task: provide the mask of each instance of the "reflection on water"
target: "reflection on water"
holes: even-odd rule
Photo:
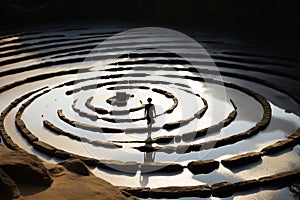
[[[141,173],[140,176],[140,181],[139,179],[140,185],[141,187],[145,187],[148,186],[149,182],[149,177],[152,176],[148,173]],[[145,152],[143,153],[144,155],[144,163],[153,163],[155,162],[155,158],[156,152]],[[149,126],[148,132],[147,141],[150,141],[151,139],[151,129]],[[152,145],[152,143],[146,142],[146,146],[151,147]]]

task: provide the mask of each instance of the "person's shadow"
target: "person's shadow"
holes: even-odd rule
[[[144,152],[144,163],[150,163],[155,161],[155,152]],[[140,184],[142,187],[146,187],[149,182],[149,173],[141,173],[140,178]],[[151,130],[151,126],[152,125],[148,126],[148,133],[146,141],[145,146],[152,147]]]

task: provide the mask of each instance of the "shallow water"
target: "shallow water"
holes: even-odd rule
[[[122,35],[99,46],[86,55],[91,58],[97,55],[105,56],[98,60],[87,60],[81,63],[69,63],[31,70],[0,77],[0,86],[6,85],[22,79],[41,74],[64,70],[89,68],[90,72],[59,76],[54,76],[48,79],[23,84],[0,94],[0,111],[4,110],[11,101],[30,91],[46,86],[53,90],[37,99],[27,107],[22,117],[28,129],[41,140],[57,148],[73,153],[102,160],[111,160],[145,162],[175,162],[185,166],[191,161],[198,160],[214,159],[218,161],[243,153],[258,151],[267,146],[286,138],[300,127],[299,116],[285,111],[282,107],[291,106],[287,111],[296,111],[300,106],[291,98],[279,91],[258,83],[240,78],[234,78],[218,74],[194,73],[174,69],[183,69],[189,65],[175,64],[163,64],[151,63],[147,64],[109,65],[108,63],[129,61],[136,62],[140,60],[173,60],[164,56],[130,58],[130,53],[165,53],[170,51],[174,45],[175,53],[180,55],[189,54],[182,59],[187,59],[191,62],[209,62],[196,66],[202,69],[217,70],[235,73],[243,73],[243,70],[227,68],[216,68],[211,58],[207,55],[203,56],[206,50],[196,44],[188,43],[184,45],[175,37],[165,38],[158,33],[145,38],[133,39],[126,39],[127,35]],[[174,104],[173,100],[151,90],[157,88],[165,90],[173,94],[178,100],[178,104],[172,113],[158,116],[153,127],[161,127],[167,123],[189,118],[205,106],[200,97],[193,95],[198,94],[208,102],[208,108],[202,118],[191,120],[188,124],[170,131],[162,129],[151,132],[151,137],[180,135],[205,128],[216,124],[225,119],[234,109],[230,102],[230,98],[237,107],[237,115],[233,122],[219,132],[199,138],[192,142],[177,141],[166,145],[174,147],[185,144],[194,144],[229,137],[248,130],[261,120],[263,113],[262,105],[252,97],[238,90],[207,82],[199,82],[183,78],[186,76],[201,76],[207,79],[211,78],[227,82],[231,82],[250,89],[266,97],[271,105],[272,115],[270,123],[266,129],[261,131],[255,136],[227,146],[183,154],[158,152],[144,153],[132,148],[141,146],[146,143],[117,143],[123,146],[118,149],[112,149],[96,146],[86,142],[73,140],[67,137],[58,135],[48,130],[43,127],[43,120],[48,120],[56,126],[63,130],[88,139],[107,142],[114,141],[144,141],[148,136],[147,131],[140,133],[99,133],[72,126],[62,121],[57,114],[57,110],[62,109],[65,116],[72,120],[97,127],[122,128],[146,128],[145,120],[129,123],[111,123],[100,119],[94,121],[81,116],[72,109],[72,103],[77,99],[76,107],[84,112],[102,117],[113,117],[122,119],[143,117],[145,111],[141,110],[125,115],[100,115],[87,108],[85,103],[89,97],[95,97],[90,104],[110,110],[121,110],[141,106],[140,99],[144,104],[149,96],[153,99],[157,114],[162,113]],[[222,165],[216,170],[208,174],[193,175],[187,168],[181,173],[159,173],[141,174],[140,170],[132,174],[96,168],[91,168],[94,174],[117,186],[142,187],[190,186],[194,185],[209,184],[226,181],[235,182],[257,178],[295,169],[300,167],[299,144],[291,150],[284,151],[274,155],[262,157],[261,162],[251,163],[243,167],[231,170]],[[27,151],[35,154],[47,161],[56,163],[61,160],[46,155],[34,149],[21,135],[16,129],[14,120],[19,105],[10,112],[4,121],[6,130],[16,144]],[[1,67],[0,72],[49,61],[59,61],[64,54],[66,59],[78,58],[82,55],[68,55],[67,51],[39,58],[18,62]],[[269,190],[255,191],[243,194],[236,194],[228,199],[263,198],[293,198],[287,187],[279,190]],[[127,106],[119,107],[108,104],[106,100],[115,95],[119,91],[134,95],[128,101]],[[262,72],[251,72],[247,75],[271,81],[279,82],[284,79],[284,88],[290,83],[296,84],[297,80],[285,81],[286,77],[272,75]],[[150,90],[134,89],[116,90],[106,90],[115,85],[126,85],[123,80],[138,80],[142,82],[133,85],[150,87]],[[9,59],[64,49],[64,47],[57,47],[35,51],[34,47],[43,47],[43,45],[23,48],[30,53],[4,58]],[[72,47],[84,47],[90,44],[98,44],[85,36],[79,36],[80,32],[76,31],[65,33],[65,37],[70,39],[79,38],[87,44],[76,44]],[[83,90],[73,95],[66,95],[65,92],[88,85],[105,83],[117,80],[117,84],[97,88],[96,86],[90,90]],[[105,76],[114,74],[135,75],[127,77],[91,80],[97,76]],[[122,71],[102,71],[112,68],[129,66],[133,69]],[[137,70],[133,68],[141,66],[152,67],[159,67],[163,70]],[[53,87],[75,79],[75,85],[65,86],[58,88]],[[228,55],[222,53],[223,43],[216,55]],[[164,81],[169,84],[156,83],[148,83],[152,81]],[[146,73],[144,77],[136,77],[136,73]],[[144,37],[145,33],[141,32],[134,36]],[[117,58],[128,53],[128,58]],[[81,83],[80,79],[92,78]],[[279,65],[274,69],[278,70],[283,67]],[[218,50],[212,46],[210,50]],[[197,46],[199,52],[194,53]],[[145,47],[151,49],[138,49]],[[183,91],[188,90],[194,94]],[[153,144],[152,146],[165,146]],[[179,78],[171,75],[181,76]],[[212,197],[208,199],[219,199]],[[79,50],[70,53],[83,51]],[[152,160],[147,159],[152,156]]]

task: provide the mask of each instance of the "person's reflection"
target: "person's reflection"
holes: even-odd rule
[[[144,152],[144,163],[150,163],[155,161],[155,152]],[[140,178],[140,184],[142,187],[146,187],[148,185],[149,181],[149,173],[145,172],[147,173],[141,173]],[[151,137],[151,127],[149,132],[148,130],[148,135],[146,143],[146,146],[150,147],[152,146]]]

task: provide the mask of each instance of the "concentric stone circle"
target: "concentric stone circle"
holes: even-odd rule
[[[165,29],[151,28],[127,30],[104,41],[105,37],[91,29],[91,33],[84,33],[80,29],[73,32],[79,37],[71,38],[65,30],[53,30],[53,34],[60,32],[65,33],[56,37],[64,37],[60,43],[52,44],[51,39],[38,37],[44,32],[31,35],[21,34],[22,39],[7,36],[1,39],[1,53],[6,58],[0,61],[2,80],[0,90],[1,96],[12,96],[1,109],[0,127],[1,139],[6,146],[12,149],[22,148],[50,160],[64,160],[70,158],[79,158],[91,167],[109,174],[118,173],[128,176],[139,174],[144,178],[140,183],[140,187],[122,187],[123,190],[137,196],[147,198],[207,197],[211,196],[226,197],[249,188],[274,187],[280,181],[280,187],[286,187],[299,178],[300,174],[299,168],[295,167],[290,170],[240,181],[218,181],[211,184],[199,181],[199,184],[161,187],[147,187],[147,178],[158,175],[163,176],[186,174],[196,177],[214,174],[219,170],[226,168],[234,172],[236,168],[250,166],[247,170],[251,171],[251,165],[263,162],[264,158],[275,154],[284,154],[291,151],[300,142],[300,132],[299,125],[285,137],[277,140],[264,141],[266,145],[256,144],[262,148],[229,155],[224,154],[213,159],[209,154],[239,144],[263,134],[271,122],[273,105],[262,95],[244,86],[234,83],[235,78],[260,84],[289,96],[294,102],[299,103],[296,97],[273,83],[256,77],[224,70],[232,66],[239,69],[236,64],[231,65],[226,62],[233,58],[214,55],[216,59],[225,59],[221,72],[202,46],[180,33]],[[226,129],[230,129],[237,120],[248,119],[243,115],[239,118],[240,113],[245,113],[239,98],[246,99],[260,113],[252,114],[256,119],[248,129],[243,128],[232,133],[220,134]],[[157,121],[150,130],[147,126],[143,116],[144,105],[148,96],[152,96],[157,107]],[[119,107],[107,102],[115,93],[124,91],[131,96],[126,107]],[[17,131],[7,127],[13,117]],[[283,74],[285,78],[299,81],[291,74]],[[267,73],[258,67],[252,67],[256,71]],[[155,161],[155,155],[160,155],[159,161]],[[18,39],[25,43],[17,44]],[[275,70],[273,74],[281,74]]]

